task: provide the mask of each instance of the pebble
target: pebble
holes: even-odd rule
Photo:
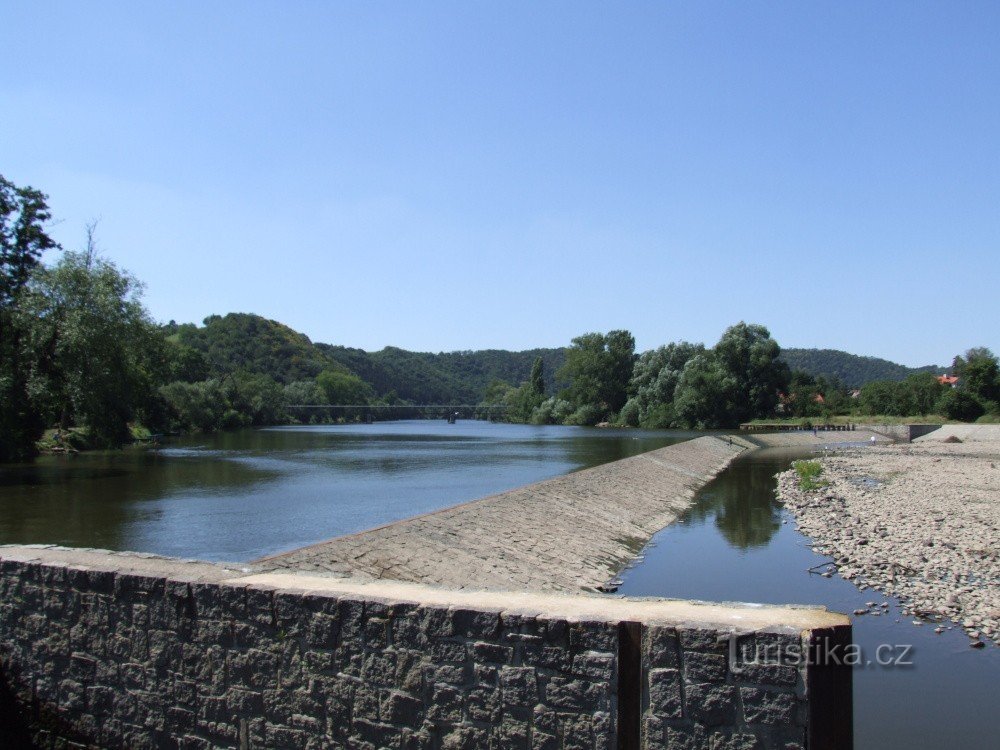
[[[831,482],[829,496],[836,498],[836,513],[830,514],[829,502],[814,502],[824,496],[799,491],[793,472],[779,476],[778,494],[802,532],[810,538],[810,546],[827,552],[836,560],[841,578],[854,582],[859,591],[871,590],[900,598],[902,618],[909,617],[916,626],[931,621],[937,634],[953,627],[942,620],[951,619],[980,643],[1000,641],[1000,588],[992,583],[1000,578],[1000,473],[983,471],[1000,451],[999,442],[971,441],[960,444],[922,443],[823,457],[825,479]],[[866,491],[850,481],[865,477],[876,478],[893,477],[876,490]],[[889,614],[889,602],[870,602],[855,615],[874,614],[873,607]]]

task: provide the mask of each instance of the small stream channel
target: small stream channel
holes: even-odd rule
[[[967,637],[957,628],[935,635],[932,625],[912,625],[914,618],[902,615],[898,601],[870,589],[862,591],[836,574],[829,578],[807,571],[831,559],[812,552],[811,541],[796,529],[793,517],[775,500],[775,475],[806,454],[784,450],[761,450],[740,458],[702,491],[695,505],[677,522],[658,533],[642,552],[645,559],[622,572],[618,594],[737,602],[818,604],[849,614],[871,602],[889,604],[884,616],[852,616],[854,640],[868,665],[854,667],[855,750],[942,748],[995,750],[1000,747],[1000,715],[997,692],[1000,687],[1000,648],[971,649]],[[911,665],[878,665],[881,661],[910,661]]]

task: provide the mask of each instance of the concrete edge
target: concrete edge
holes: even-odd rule
[[[202,583],[267,590],[273,593],[355,599],[385,603],[409,603],[442,608],[473,609],[523,614],[543,618],[557,618],[577,621],[618,623],[624,621],[639,621],[653,625],[718,628],[736,632],[767,631],[798,632],[851,626],[849,618],[821,607],[723,604],[680,600],[640,598],[633,599],[587,594],[536,593],[520,591],[488,591],[447,589],[421,584],[391,581],[325,577],[300,573],[251,574],[223,565],[151,555],[49,546],[28,546],[0,545],[0,562],[97,571],[127,576],[141,576],[185,583]]]

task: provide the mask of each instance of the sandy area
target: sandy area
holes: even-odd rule
[[[779,475],[778,495],[794,514],[802,531],[816,541],[818,550],[833,557],[841,575],[859,585],[898,596],[917,623],[952,621],[965,629],[976,646],[990,639],[1000,646],[1000,440],[949,443],[938,440],[849,451],[821,459],[828,486],[808,492],[800,490],[794,470]]]

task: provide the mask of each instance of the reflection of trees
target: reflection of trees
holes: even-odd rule
[[[129,547],[129,526],[141,515],[160,510],[155,502],[176,494],[209,496],[217,493],[236,494],[279,475],[216,455],[172,457],[153,451],[128,450],[123,452],[91,453],[65,457],[42,457],[36,463],[13,472],[4,472],[5,480],[0,483],[0,543],[47,543],[115,549]]]
[[[785,466],[774,462],[745,460],[737,462],[706,487],[696,504],[688,514],[689,518],[702,520],[714,513],[716,526],[731,545],[743,549],[767,545],[780,526],[780,508],[774,495],[774,474]]]

